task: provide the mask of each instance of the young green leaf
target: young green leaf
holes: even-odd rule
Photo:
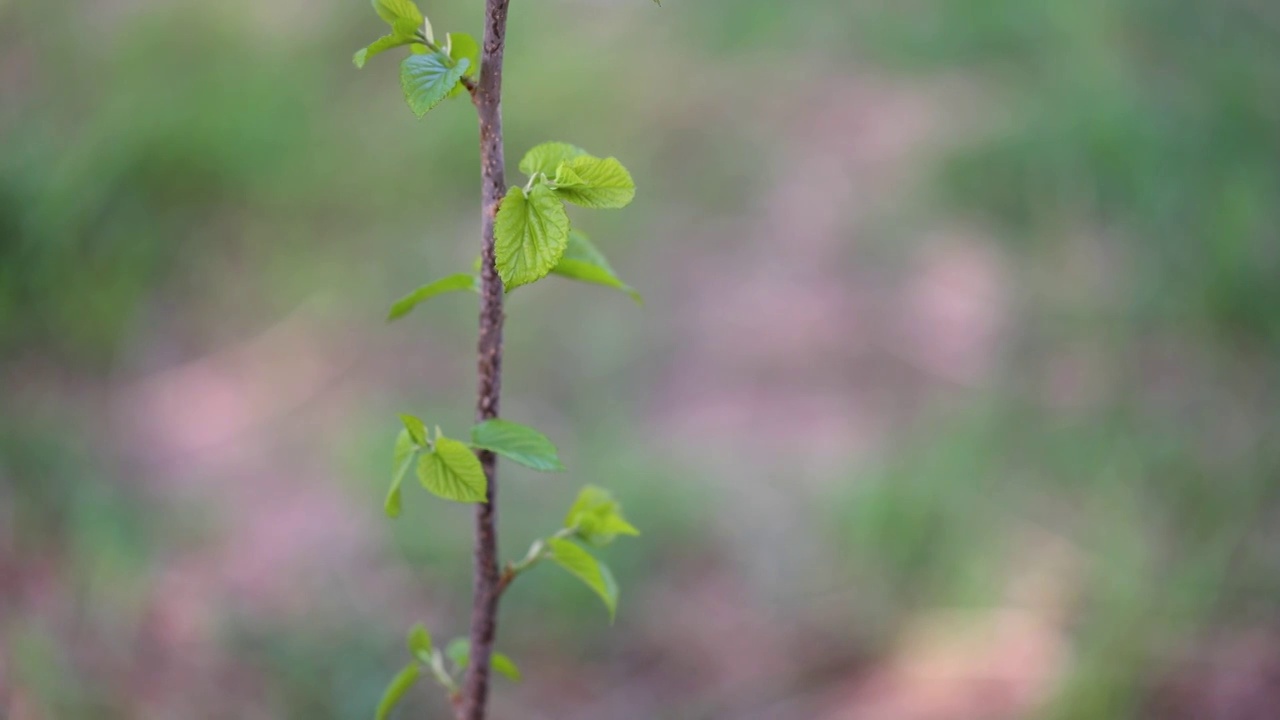
[[[520,682],[522,678],[520,671],[510,657],[500,652],[491,653],[491,667],[500,674],[515,682]],[[468,638],[455,638],[448,646],[446,654],[454,663],[459,670],[466,668],[469,663],[470,646]]]
[[[545,435],[528,426],[500,419],[491,419],[473,426],[471,430],[472,444],[479,448],[492,451],[532,469],[542,471],[563,471],[564,467],[559,458],[556,447]]]
[[[412,466],[417,449],[408,430],[402,429],[398,435],[394,446],[392,482],[384,503],[384,511],[389,518],[398,518],[402,508],[401,485],[403,480]]]
[[[628,294],[638,304],[643,305],[643,299],[639,293],[620,280],[607,260],[587,237],[579,231],[571,229],[565,252],[552,272],[568,278],[613,288]]]
[[[388,517],[393,519],[398,517],[402,511],[402,494],[399,482],[395,482],[390,488],[384,501],[384,512]]]
[[[480,65],[480,47],[474,37],[466,33],[447,33],[447,51],[449,55],[456,63],[465,58],[468,62],[464,77],[474,77],[478,72]],[[468,93],[467,87],[460,82],[450,93],[450,97],[458,97]]]
[[[389,25],[394,25],[397,20],[409,20],[415,26],[423,24],[424,17],[420,10],[412,0],[371,0],[373,7],[379,16]]]
[[[565,527],[572,528],[581,539],[593,545],[602,546],[611,542],[619,535],[639,536],[640,532],[623,517],[620,505],[607,490],[587,484],[581,491],[566,516]]]
[[[552,538],[547,541],[551,551],[550,557],[564,569],[578,578],[594,591],[602,600],[608,609],[611,623],[615,615],[618,596],[618,587],[609,569],[590,554],[569,540]]]
[[[442,278],[420,287],[394,303],[389,312],[387,320],[392,321],[403,317],[411,312],[419,304],[435,296],[450,292],[465,290],[477,290],[477,282],[475,277],[469,274],[461,273]]]
[[[554,175],[553,182],[557,188],[579,187],[587,184],[576,172],[569,168],[567,162],[561,162],[558,166]]]
[[[581,519],[588,516],[600,517],[620,514],[621,506],[608,490],[594,485],[585,485],[580,491],[569,511],[566,515],[564,526],[570,528],[581,527]]]
[[[387,687],[378,705],[374,720],[386,720],[392,711],[407,691],[413,686],[420,674],[420,666],[414,661],[401,670],[392,680]]]
[[[536,281],[547,275],[559,261],[568,242],[569,220],[563,204],[546,185],[535,185],[527,196],[522,188],[512,186],[501,203],[495,221],[495,257],[497,269],[507,291]]]
[[[532,176],[538,173],[543,173],[550,177],[554,175],[561,163],[577,157],[587,155],[586,151],[567,143],[559,142],[548,142],[536,146],[528,151],[519,164],[519,170],[527,176]]]
[[[430,665],[431,661],[432,641],[430,634],[421,623],[417,623],[411,629],[405,639],[410,653],[422,663]]]
[[[472,35],[465,33],[448,33],[447,37],[450,57],[456,61],[467,59],[469,63],[465,74],[469,76],[475,75],[479,71],[481,50],[479,44]]]
[[[436,438],[434,451],[423,454],[419,462],[417,472],[421,484],[432,493],[444,499],[467,503],[482,502],[487,498],[486,477],[478,459],[465,443],[446,437]]]
[[[399,417],[412,440],[419,446],[426,446],[428,443],[428,437],[427,430],[422,420],[412,415],[404,414],[400,414]]]
[[[368,59],[393,48],[413,43],[412,37],[402,37],[395,35],[387,35],[376,40],[367,47],[357,51],[353,57],[353,62],[357,68],[363,68]]]
[[[468,638],[456,638],[451,640],[446,649],[445,653],[459,670],[464,669],[469,663],[470,644]]]
[[[392,33],[395,37],[409,41],[416,41],[418,35],[424,21],[415,21],[410,18],[399,18],[392,23]]]
[[[456,63],[446,55],[434,52],[427,54],[414,54],[405,59],[401,66],[401,82],[406,101],[415,114],[421,118],[450,94],[470,65],[465,57]]]
[[[595,208],[621,208],[629,204],[635,197],[635,184],[629,173],[616,158],[609,157],[604,159],[583,155],[565,161],[566,169],[571,171],[581,180],[582,184],[569,187],[557,188],[556,194],[566,201],[586,207]]]
[[[494,652],[491,656],[491,667],[496,671],[514,682],[520,682],[522,678],[521,674],[517,666],[509,656],[499,652]]]

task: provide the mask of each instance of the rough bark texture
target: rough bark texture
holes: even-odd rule
[[[477,421],[498,417],[501,380],[504,288],[495,266],[495,216],[506,189],[500,100],[506,24],[509,0],[486,0],[486,17],[482,43],[481,71],[472,97],[478,113],[482,174],[482,234],[481,307],[479,323]],[[499,568],[497,554],[497,507],[496,456],[484,450],[478,454],[487,478],[488,500],[476,507],[472,619],[470,631],[471,653],[458,720],[483,720],[486,716],[490,674],[490,661],[496,629],[499,594]]]

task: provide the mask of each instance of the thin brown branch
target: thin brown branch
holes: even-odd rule
[[[508,564],[501,572],[496,589],[497,593],[500,597],[515,578],[517,574],[513,568]]]
[[[471,91],[479,122],[482,188],[482,234],[481,301],[478,348],[478,383],[476,417],[479,422],[498,416],[501,378],[504,287],[495,266],[495,221],[497,210],[506,190],[501,112],[501,89],[507,15],[509,0],[486,0],[485,26],[482,41],[481,69],[478,80]],[[483,720],[486,716],[490,674],[490,663],[496,631],[498,603],[502,588],[497,557],[497,462],[493,452],[481,451],[479,457],[487,477],[487,501],[476,507],[473,594],[473,602],[470,633],[470,656],[458,719],[463,720]]]

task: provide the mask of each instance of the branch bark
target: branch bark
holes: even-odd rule
[[[479,318],[477,420],[484,421],[498,416],[501,379],[504,287],[495,267],[495,240],[494,227],[497,210],[506,190],[501,105],[501,86],[507,15],[509,0],[486,0],[485,25],[482,41],[481,69],[471,97],[478,113],[482,180],[482,235],[481,306]],[[458,715],[458,720],[483,720],[486,716],[490,674],[490,663],[496,631],[498,603],[501,592],[497,547],[497,461],[493,452],[481,451],[479,457],[487,478],[487,501],[476,507],[472,618],[470,632],[470,657]]]

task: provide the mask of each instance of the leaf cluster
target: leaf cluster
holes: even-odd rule
[[[405,99],[412,111],[420,118],[445,99],[465,94],[471,78],[478,73],[480,61],[480,48],[474,37],[465,33],[447,33],[443,44],[437,44],[432,25],[412,0],[371,0],[375,11],[389,26],[391,31],[353,54],[353,64],[362,69],[370,58],[395,48],[408,46],[411,54],[401,62],[400,80]]]
[[[528,150],[518,167],[528,178],[527,185],[510,187],[500,206],[495,220],[495,259],[498,272],[507,290],[534,282],[553,272],[570,277],[617,288],[635,296],[634,292],[617,278],[606,259],[583,234],[572,231],[565,203],[591,208],[615,209],[627,206],[635,197],[636,188],[631,175],[617,159],[596,157],[577,147],[564,142],[548,142]]]
[[[386,720],[404,696],[426,672],[434,676],[435,680],[455,699],[460,693],[458,679],[469,663],[470,643],[466,638],[454,638],[443,651],[434,645],[431,634],[420,622],[412,627],[406,637],[406,645],[411,659],[388,684],[376,709],[375,720]],[[499,651],[491,654],[491,666],[495,671],[513,681],[521,681],[521,673],[512,659]]]
[[[470,443],[445,436],[437,425],[432,433],[420,418],[407,414],[399,416],[403,426],[395,441],[391,484],[384,504],[385,514],[394,519],[402,512],[402,483],[413,467],[422,488],[442,499],[464,503],[484,502],[487,498],[486,476],[475,451],[489,451],[534,470],[545,472],[565,471],[556,447],[544,434],[529,426],[498,418],[476,424],[470,430]],[[609,568],[573,541],[597,547],[607,546],[619,536],[639,536],[639,531],[623,516],[620,504],[607,490],[593,485],[583,487],[565,517],[562,528],[550,537],[535,541],[524,559],[506,566],[512,578],[542,560],[550,559],[581,580],[603,600],[612,618],[616,611],[618,589]]]
[[[394,444],[392,481],[384,504],[385,513],[392,518],[398,517],[402,508],[401,486],[410,469],[416,467],[416,475],[421,485],[430,493],[446,500],[465,503],[485,502],[487,498],[486,477],[475,450],[489,450],[538,471],[563,471],[556,448],[547,437],[531,427],[500,419],[492,419],[471,427],[471,441],[465,442],[445,436],[437,425],[432,435],[421,418],[406,414],[400,416],[403,426]]]

